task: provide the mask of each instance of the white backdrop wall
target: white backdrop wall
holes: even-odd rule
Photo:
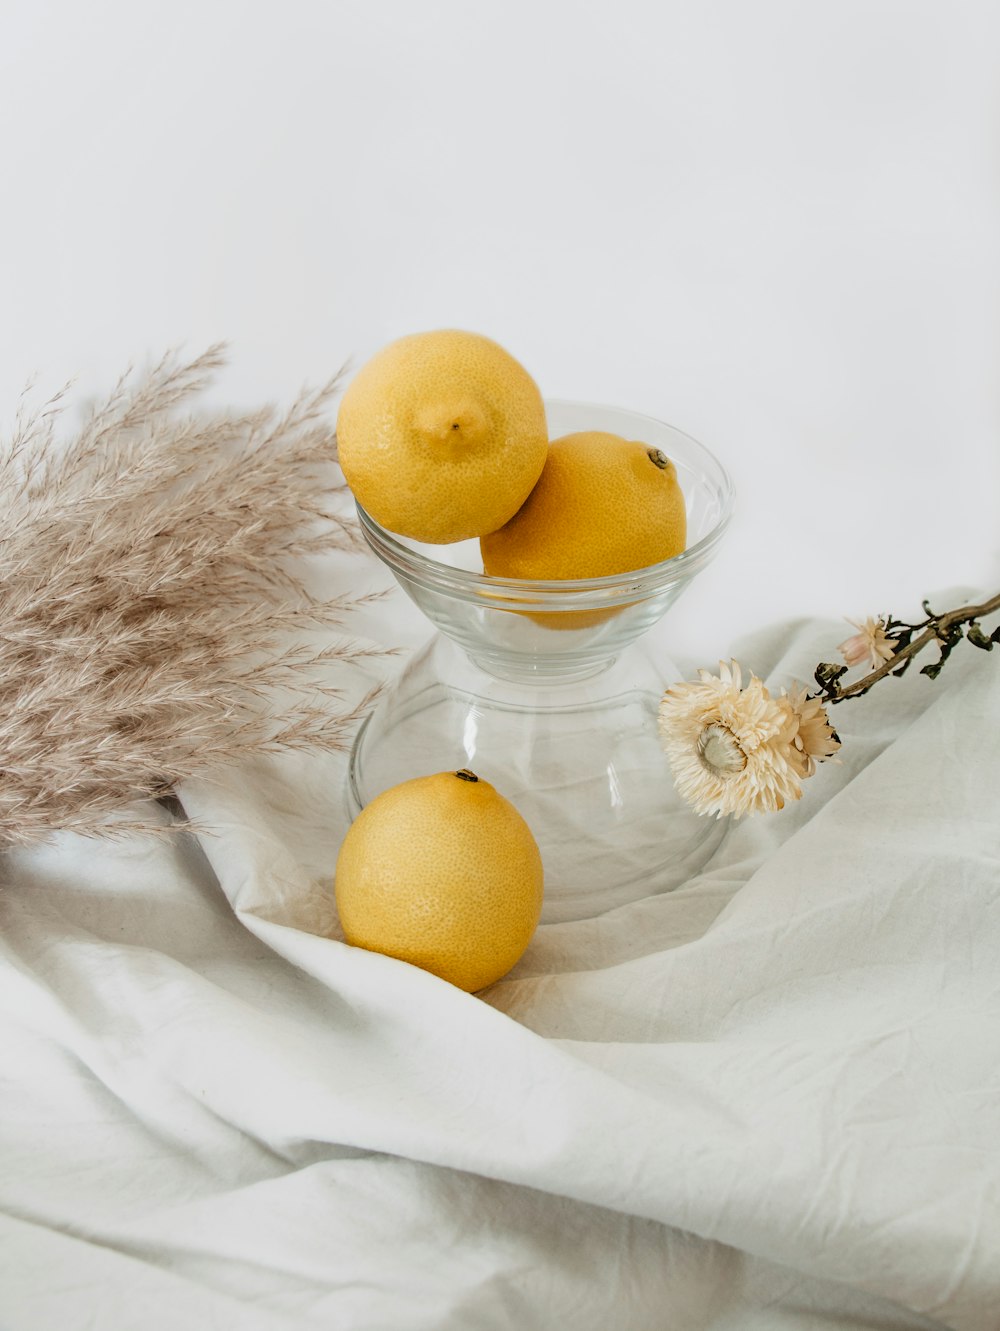
[[[75,374],[81,396],[104,390],[123,365],[178,342],[192,351],[219,337],[231,341],[232,363],[216,394],[237,401],[282,397],[403,333],[451,324],[493,335],[530,368],[546,394],[610,402],[663,417],[707,443],[730,466],[739,490],[739,513],[724,553],[671,615],[677,650],[710,663],[755,624],[798,615],[918,612],[921,596],[955,584],[1000,586],[1000,7],[985,0],[841,0],[835,5],[786,0],[597,4],[587,0],[174,0],[8,1],[0,5],[0,419],[10,422],[23,381],[34,372],[48,388]]]

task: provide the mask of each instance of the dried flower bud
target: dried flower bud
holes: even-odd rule
[[[884,616],[876,619],[870,617],[861,622],[848,620],[858,631],[839,645],[839,650],[848,666],[852,667],[866,663],[874,670],[892,658],[897,646],[887,635],[888,618]]]

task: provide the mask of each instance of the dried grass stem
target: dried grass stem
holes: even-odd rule
[[[369,701],[343,703],[343,666],[374,650],[342,638],[343,620],[367,597],[348,591],[319,602],[305,588],[301,563],[305,556],[359,545],[358,531],[337,509],[342,484],[327,410],[338,380],[304,392],[283,412],[269,406],[243,413],[178,414],[224,364],[224,347],[216,346],[187,363],[169,353],[144,375],[128,371],[70,439],[55,436],[68,399],[65,388],[34,412],[23,399],[11,437],[0,446],[0,846],[27,844],[60,829],[107,834],[122,826],[113,815],[134,801],[161,797],[184,778],[266,752],[344,745]],[[161,830],[163,819],[138,816],[129,825]]]

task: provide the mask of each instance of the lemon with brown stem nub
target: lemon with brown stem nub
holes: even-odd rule
[[[519,511],[503,527],[480,539],[486,574],[500,577],[539,580],[589,579],[634,571],[660,562],[683,551],[686,540],[686,510],[674,463],[659,449],[606,432],[587,431],[564,436],[551,442],[541,476]]]
[[[527,500],[507,524],[479,541],[486,574],[499,577],[535,580],[581,580],[633,572],[669,559],[685,550],[687,531],[686,506],[674,463],[658,448],[606,432],[592,431],[569,434],[551,442],[543,471]],[[615,610],[540,613],[531,616],[551,628],[576,628],[600,622]]]
[[[336,864],[335,895],[345,939],[351,944],[410,962],[471,993],[503,977],[523,955],[538,925],[543,897],[543,871],[540,851],[530,828],[513,804],[473,772],[463,769],[410,779],[383,792],[362,810],[346,834]]]

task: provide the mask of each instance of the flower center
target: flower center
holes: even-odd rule
[[[728,777],[741,771],[747,766],[747,759],[736,737],[728,727],[714,722],[703,730],[697,741],[697,754],[703,766],[714,776]]]

